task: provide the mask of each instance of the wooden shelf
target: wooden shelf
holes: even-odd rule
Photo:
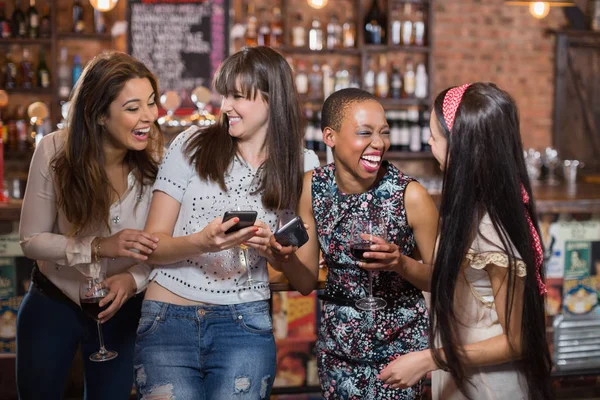
[[[431,52],[431,48],[428,46],[414,46],[392,45],[364,45],[363,50],[367,53],[372,53],[395,52],[420,53],[426,54]]]
[[[61,32],[59,32],[57,36],[58,40],[81,40],[104,41],[112,41],[112,36],[107,33],[102,34],[90,33]]]
[[[338,54],[357,55],[361,55],[361,50],[354,48],[338,48],[332,49],[312,50],[306,47],[284,47],[277,49],[285,53],[306,54],[311,54],[315,55],[324,54]]]
[[[1,90],[5,90],[8,94],[18,94],[41,95],[52,95],[53,91],[52,87],[46,88],[32,87],[34,88],[17,88],[11,89],[5,88]]]
[[[0,39],[0,45],[20,45],[24,46],[25,45],[49,45],[53,42],[51,38],[38,38],[34,39],[26,38],[9,38],[5,39]]]

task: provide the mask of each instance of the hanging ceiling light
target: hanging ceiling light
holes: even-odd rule
[[[116,5],[118,1],[119,0],[90,0],[90,3],[94,9],[95,9],[102,12],[107,12],[113,9]]]
[[[504,4],[510,5],[529,6],[529,10],[531,15],[537,19],[541,19],[547,16],[549,12],[551,6],[566,7],[575,6],[574,1],[570,0],[547,0],[543,1],[527,0],[506,0]]]
[[[328,4],[328,0],[307,0],[307,2],[311,7],[316,9],[320,9],[324,7]]]

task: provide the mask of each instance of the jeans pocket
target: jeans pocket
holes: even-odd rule
[[[238,319],[241,327],[245,330],[251,333],[262,334],[268,334],[272,333],[272,320],[268,309],[264,311],[245,313],[239,315],[243,318]]]
[[[136,333],[138,338],[146,336],[154,332],[158,328],[159,324],[159,317],[156,315],[142,315],[139,322]]]

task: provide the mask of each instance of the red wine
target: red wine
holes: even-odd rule
[[[362,261],[366,260],[364,257],[364,253],[370,251],[371,243],[359,243],[357,244],[352,244],[351,247],[351,254],[356,258]]]
[[[110,304],[110,303],[103,305],[105,306],[100,307],[99,304],[103,297],[96,297],[92,298],[80,299],[81,307],[85,314],[86,314],[91,318],[97,320],[98,318],[98,314],[105,310]]]

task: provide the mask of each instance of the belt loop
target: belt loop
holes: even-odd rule
[[[166,318],[167,310],[168,312],[169,303],[165,303],[167,302],[163,303],[160,311],[159,316],[160,320],[165,320]]]
[[[232,318],[235,321],[237,321],[241,315],[237,309],[236,305],[234,304],[232,304],[228,305]]]

